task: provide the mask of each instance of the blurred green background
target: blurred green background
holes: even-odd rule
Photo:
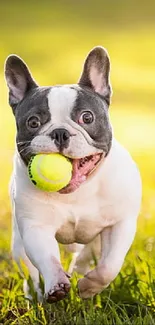
[[[1,251],[7,251],[10,243],[10,205],[8,195],[8,186],[12,165],[15,137],[15,124],[13,115],[7,101],[7,90],[3,74],[4,62],[8,54],[15,53],[22,57],[30,67],[34,77],[40,85],[49,85],[65,83],[76,83],[80,75],[84,59],[90,49],[97,45],[101,45],[108,49],[111,60],[111,81],[113,88],[113,96],[110,111],[111,120],[116,138],[129,150],[139,166],[143,181],[143,202],[141,214],[139,221],[139,238],[143,238],[148,241],[155,236],[155,135],[155,7],[155,1],[125,1],[121,0],[97,1],[71,1],[34,1],[28,2],[4,1],[0,3],[0,182],[0,223]],[[152,240],[148,250],[153,250],[154,240]]]

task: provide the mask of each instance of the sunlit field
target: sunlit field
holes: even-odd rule
[[[116,3],[111,1],[105,6],[103,1],[95,5],[93,1],[78,2],[66,1],[66,5],[59,1],[55,5],[50,2],[39,2],[30,6],[24,2],[21,6],[16,2],[11,2],[9,6],[3,2],[0,6],[0,162],[0,302],[0,324],[66,324],[70,325],[93,324],[115,325],[134,324],[155,324],[155,43],[154,39],[155,31],[154,15],[155,11],[155,5],[153,1],[146,9],[144,4],[129,3],[120,0]],[[97,45],[102,45],[108,50],[111,60],[111,81],[113,89],[113,95],[110,110],[110,116],[115,137],[128,149],[135,160],[140,170],[143,183],[143,196],[141,212],[138,221],[137,233],[133,244],[127,256],[121,272],[113,283],[100,295],[91,300],[83,301],[78,297],[76,285],[77,281],[77,275],[73,276],[71,293],[66,300],[55,305],[39,304],[35,301],[31,303],[24,299],[22,288],[22,279],[16,266],[11,259],[10,247],[11,237],[11,223],[10,204],[8,194],[8,187],[12,166],[15,138],[15,121],[8,103],[8,96],[3,74],[4,62],[8,54],[15,53],[22,57],[28,64],[35,79],[41,85],[48,85],[68,83],[76,83],[80,75],[84,59],[90,49]],[[66,255],[62,248],[62,263],[67,271],[71,256]]]

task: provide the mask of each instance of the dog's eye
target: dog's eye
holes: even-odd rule
[[[88,111],[86,111],[82,113],[78,121],[80,124],[90,124],[94,121],[94,117],[92,112]]]
[[[28,118],[27,123],[28,128],[35,129],[39,128],[41,124],[40,120],[38,116],[30,116],[32,117]]]

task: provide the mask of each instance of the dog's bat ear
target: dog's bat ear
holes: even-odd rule
[[[110,62],[109,57],[107,52],[103,47],[97,46],[91,50],[85,60],[83,70],[80,79],[78,83],[81,86],[89,87],[99,94],[104,97],[108,104],[110,103],[111,90],[110,81],[109,83]]]
[[[30,72],[27,66],[23,60],[19,57],[15,55],[11,55],[6,59],[4,71],[5,69],[5,76],[6,80],[9,90],[9,103],[13,110],[14,112],[16,108],[16,107],[21,100],[22,102],[22,100],[28,91],[33,88],[37,87],[36,83],[32,77]]]

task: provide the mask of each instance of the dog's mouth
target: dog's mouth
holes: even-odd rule
[[[82,183],[86,181],[89,176],[93,173],[100,162],[103,156],[103,153],[98,153],[93,155],[92,155],[84,157],[85,158],[75,159],[70,159],[70,160],[72,163],[73,170],[72,172],[72,176],[71,180],[68,185],[59,191],[59,193],[65,194],[70,193],[76,190]]]

